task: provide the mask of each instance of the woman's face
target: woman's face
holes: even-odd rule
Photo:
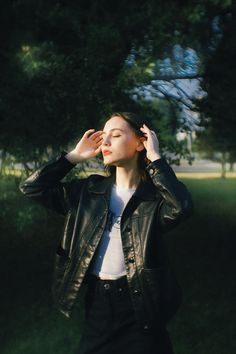
[[[104,127],[103,131],[102,152],[104,160],[104,164],[109,165],[120,166],[124,166],[137,159],[139,151],[144,149],[142,142],[142,138],[138,137],[134,132],[127,122],[121,117],[116,116],[109,119],[106,123]]]

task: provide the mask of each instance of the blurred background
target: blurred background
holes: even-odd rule
[[[132,111],[147,117],[157,133],[162,153],[192,194],[195,206],[194,217],[165,236],[171,259],[184,292],[184,303],[168,327],[176,354],[236,354],[235,324],[236,300],[235,270],[236,186],[234,164],[236,160],[235,63],[235,2],[228,0],[175,1],[135,0],[128,1],[88,0],[73,1],[67,0],[6,0],[0,4],[0,229],[1,314],[0,321],[0,352],[6,354],[61,354],[74,352],[78,346],[83,324],[82,295],[71,319],[67,319],[53,309],[50,291],[55,250],[63,229],[64,219],[22,197],[18,189],[18,184],[44,162],[73,147],[87,129],[100,127],[112,111]],[[74,169],[68,177],[85,177],[91,173],[101,173],[101,155]]]

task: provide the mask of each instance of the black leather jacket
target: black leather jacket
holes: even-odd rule
[[[141,327],[147,329],[154,323],[160,325],[165,324],[173,314],[163,314],[161,301],[162,287],[164,292],[171,292],[163,297],[173,295],[175,304],[174,313],[179,305],[178,295],[166,274],[166,264],[168,264],[168,258],[162,235],[166,231],[175,226],[192,213],[192,202],[191,197],[184,184],[177,179],[173,171],[164,158],[152,162],[146,167],[147,175],[147,181],[141,182],[124,209],[121,219],[121,236],[130,293],[137,320]],[[20,190],[27,196],[49,208],[66,216],[64,232],[57,250],[55,266],[54,297],[58,308],[65,316],[70,317],[82,283],[86,283],[86,273],[104,231],[108,215],[109,199],[114,176],[107,177],[99,175],[92,175],[83,179],[75,179],[69,182],[61,182],[64,176],[75,166],[66,159],[64,151],[60,156],[49,162],[40,168],[20,184]],[[165,274],[163,279],[163,268]]]

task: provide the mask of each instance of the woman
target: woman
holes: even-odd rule
[[[21,191],[28,196],[66,216],[64,233],[57,251],[55,270],[54,295],[57,306],[65,316],[70,317],[82,283],[87,285],[85,300],[85,323],[78,353],[83,354],[156,354],[173,354],[171,343],[165,326],[176,311],[181,301],[181,293],[170,266],[162,237],[162,234],[190,215],[192,208],[191,197],[183,183],[178,181],[172,169],[160,155],[158,139],[154,131],[150,130],[146,124],[140,125],[140,118],[132,113],[113,113],[106,122],[103,130],[95,131],[91,129],[85,132],[82,138],[71,152],[62,154],[41,168],[20,185]],[[70,182],[61,182],[61,179],[78,163],[96,156],[102,151],[104,163],[110,170],[110,176],[92,175],[84,179],[76,179]]]

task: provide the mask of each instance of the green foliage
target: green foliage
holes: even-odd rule
[[[235,66],[236,57],[235,38],[235,33],[236,25],[231,13],[226,13],[222,20],[220,36],[213,55],[206,66],[204,78],[203,87],[207,92],[207,96],[197,102],[201,114],[202,124],[206,129],[198,133],[199,149],[204,147],[205,151],[211,152],[216,151],[224,153],[228,153],[228,156],[235,156],[236,146],[235,134],[236,126],[236,118],[235,103],[236,99],[235,84],[236,71]]]
[[[29,235],[33,233],[38,229],[37,225],[41,225],[47,219],[47,215],[46,211],[36,204],[33,204],[27,200],[22,200],[22,196],[18,190],[19,178],[18,180],[18,184],[11,178],[6,177],[1,180],[0,188],[1,194],[0,224],[3,229],[11,227],[11,230],[15,230],[15,235],[20,234],[27,239]]]
[[[111,111],[134,111],[142,113],[142,105],[133,101],[129,94],[129,88],[150,80],[152,63],[158,58],[165,58],[175,43],[201,50],[204,42],[209,46],[210,36],[208,30],[213,18],[227,9],[228,1],[221,2],[214,0],[194,2],[190,1],[178,2],[171,0],[163,2],[149,0],[141,1],[126,1],[112,2],[104,0],[99,2],[91,1],[68,2],[62,1],[42,1],[32,2],[25,0],[12,2],[8,0],[1,3],[0,20],[0,28],[3,38],[0,44],[1,84],[0,121],[0,148],[15,156],[18,162],[36,162],[57,152],[78,139],[85,129],[98,126]],[[127,59],[134,49],[137,54],[137,63],[127,75]]]
[[[40,222],[40,220],[37,220],[36,216],[38,216],[38,208],[34,208],[36,207],[30,205],[22,210],[23,209],[19,210],[14,221],[16,227],[19,232],[23,232],[27,230],[25,229],[32,227],[35,223],[36,222]]]
[[[176,140],[176,135],[182,125],[178,112],[169,102],[160,99],[156,99],[151,102],[143,100],[139,103],[144,116],[150,123],[150,128],[154,130],[157,134],[160,146],[161,155],[166,158],[170,164],[179,164],[181,158],[186,158],[191,164],[192,158],[191,151],[188,149],[186,140],[180,141]]]

